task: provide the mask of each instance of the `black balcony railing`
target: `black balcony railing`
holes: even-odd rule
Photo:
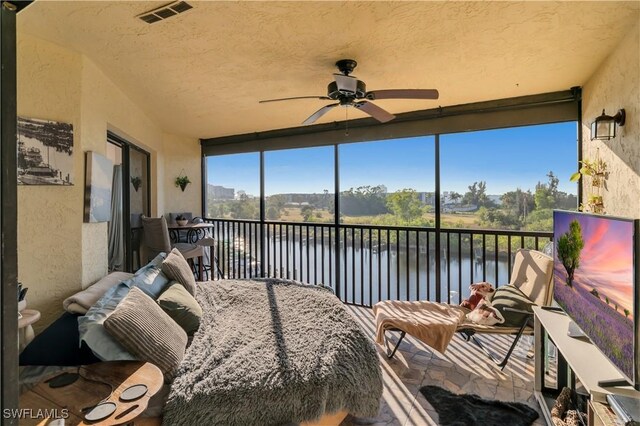
[[[226,278],[277,277],[330,286],[345,303],[370,306],[381,300],[429,300],[456,303],[467,297],[469,284],[480,281],[488,281],[497,286],[506,284],[510,279],[513,256],[519,248],[541,249],[553,237],[551,232],[440,228],[438,237],[436,228],[424,227],[395,227],[391,226],[335,224],[214,219],[205,219],[213,224],[218,262]]]

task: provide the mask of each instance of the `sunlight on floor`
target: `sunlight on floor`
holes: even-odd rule
[[[394,359],[388,361],[381,346],[376,345],[378,352],[384,379],[383,401],[379,415],[374,419],[356,419],[348,417],[341,425],[346,426],[363,424],[380,425],[438,425],[438,415],[418,390],[426,385],[437,385],[457,393],[472,393],[488,399],[522,402],[539,409],[533,393],[533,360],[524,356],[524,350],[518,347],[504,371],[500,371],[481,349],[456,335],[444,355],[433,350],[424,344],[407,335],[397,352]],[[375,322],[371,309],[345,305],[372,338],[375,333]],[[484,335],[479,338],[490,351],[500,355],[505,354],[511,342],[511,337],[495,335]],[[536,422],[536,426],[545,425],[541,416]],[[397,335],[391,337],[395,344]]]

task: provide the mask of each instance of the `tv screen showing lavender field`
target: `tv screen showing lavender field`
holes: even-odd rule
[[[634,223],[630,221],[570,212],[555,211],[554,216],[554,297],[557,302],[592,341],[628,379],[633,380],[634,338],[634,314],[633,310],[634,298],[634,269],[633,254]]]

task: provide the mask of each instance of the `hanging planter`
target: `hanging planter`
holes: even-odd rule
[[[599,157],[599,147],[596,151],[596,156],[594,160],[586,159],[580,162],[581,168],[571,176],[570,181],[576,182],[585,177],[590,177],[590,186],[584,189],[591,188],[587,197],[586,203],[582,203],[579,208],[580,211],[588,211],[597,214],[605,214],[605,208],[603,198],[603,190],[606,189],[606,182],[609,176],[606,162]]]
[[[580,162],[581,168],[571,176],[570,180],[573,182],[577,182],[582,177],[587,176],[591,176],[591,185],[595,187],[604,187],[605,182],[608,177],[607,168],[607,163],[597,156],[595,160],[586,159]]]
[[[133,176],[132,178],[131,176],[131,183],[134,188],[134,189],[137,193],[141,185],[141,178],[137,176]]]
[[[187,186],[191,182],[187,176],[182,174],[184,172],[184,168],[178,177],[176,177],[175,182],[176,187],[180,187],[183,192]]]

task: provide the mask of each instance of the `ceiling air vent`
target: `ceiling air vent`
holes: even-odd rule
[[[163,20],[184,12],[194,7],[184,1],[176,1],[163,6],[141,14],[136,17],[149,24],[151,24]]]

